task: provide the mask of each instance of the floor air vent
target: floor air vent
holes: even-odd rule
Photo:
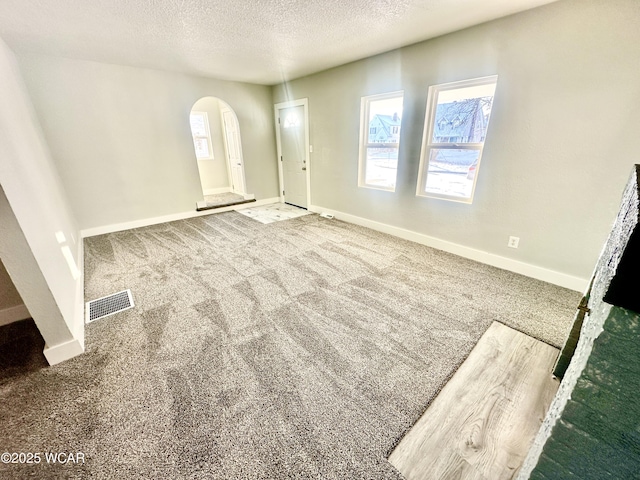
[[[134,307],[134,303],[130,289],[113,294],[86,303],[86,324],[94,321]]]

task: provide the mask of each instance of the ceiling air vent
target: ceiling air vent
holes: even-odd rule
[[[86,303],[86,324],[94,321],[120,312],[134,307],[134,303],[130,289],[128,289],[105,297],[103,297]]]

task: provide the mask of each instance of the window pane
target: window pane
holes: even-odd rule
[[[391,148],[369,147],[367,151],[365,175],[365,183],[368,185],[391,188],[395,188],[398,156],[398,148]]]
[[[440,149],[434,148],[430,150],[428,168],[425,192],[464,198],[470,198],[472,193],[474,181],[480,150],[462,149]]]
[[[211,156],[210,153],[209,146],[207,138],[194,138],[194,147],[195,145],[196,156],[198,159],[203,158],[208,158]]]
[[[287,113],[287,114],[284,120],[284,123],[283,127],[286,128],[291,128],[296,127],[300,125],[300,120],[296,113],[292,111],[292,112]]]
[[[388,143],[399,144],[399,139],[400,129],[403,105],[403,97],[397,97],[388,99],[371,101],[369,103],[369,138],[367,143]]]
[[[485,140],[496,84],[492,83],[484,85],[447,90],[438,93],[432,140],[433,143],[481,143]]]
[[[422,152],[420,163],[420,177],[418,181],[417,195],[472,203],[475,181],[485,140],[497,83],[497,75],[485,77],[429,87],[428,108],[426,113]]]
[[[206,127],[205,117],[201,114],[190,114],[190,123],[193,136],[207,136],[208,134]]]
[[[403,92],[399,91],[364,97],[361,100],[361,110],[360,143],[358,165],[358,186],[384,190],[395,191],[401,126],[403,107]]]

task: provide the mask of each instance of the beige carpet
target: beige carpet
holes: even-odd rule
[[[0,447],[8,452],[79,451],[86,455],[85,465],[0,465],[0,478],[162,478],[171,479],[314,478],[365,479],[401,478],[385,458],[461,363],[494,319],[557,346],[562,343],[580,294],[339,221],[311,215],[264,225],[236,212],[227,212],[86,239],[86,300],[131,288],[137,307],[86,326],[86,354],[60,365],[3,378],[0,388]]]

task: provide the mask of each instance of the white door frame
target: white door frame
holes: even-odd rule
[[[310,150],[309,123],[308,108],[308,98],[300,99],[279,103],[274,105],[276,135],[277,157],[278,169],[279,175],[280,201],[284,203],[284,179],[282,161],[281,162],[282,155],[279,116],[280,110],[297,106],[303,106],[304,112],[305,149],[306,173],[307,210],[311,205],[311,200],[310,177],[311,173]]]
[[[243,195],[247,194],[246,181],[244,159],[242,149],[241,138],[241,134],[239,125],[239,121],[235,112],[227,103],[219,99],[220,111],[220,117],[223,141],[224,149],[227,162],[228,178],[231,193],[235,191],[232,174],[232,168],[227,137],[227,130],[224,118],[224,113],[229,112],[232,114],[237,131],[238,137],[238,148],[241,161],[242,175],[242,183],[241,187],[243,191]]]

